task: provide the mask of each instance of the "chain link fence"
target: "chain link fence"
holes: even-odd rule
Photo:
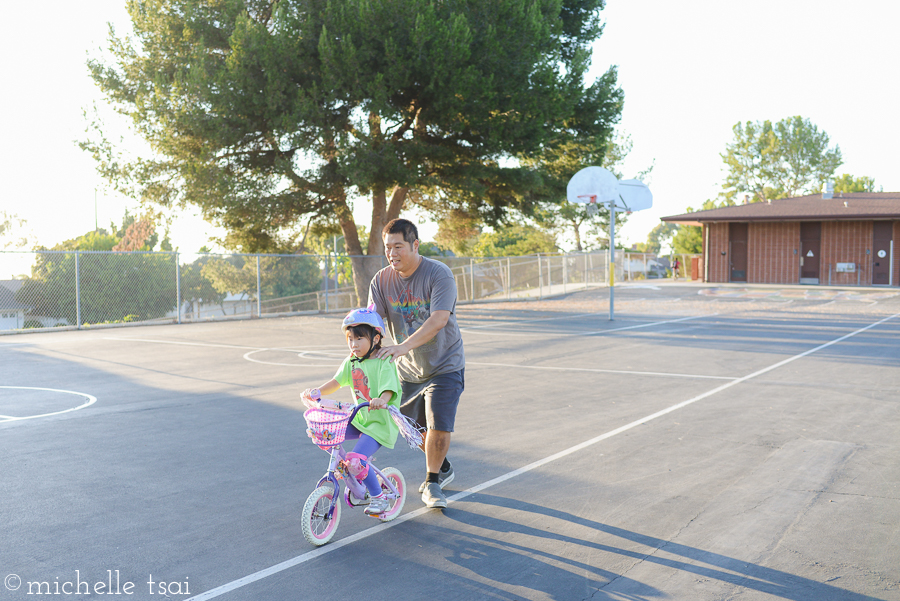
[[[353,279],[353,267],[368,275],[387,265],[385,257],[328,255],[195,254],[167,252],[38,251],[32,252],[0,251],[0,333],[42,328],[89,328],[155,323],[174,323],[332,312],[346,312],[358,305]],[[550,254],[493,258],[431,257],[449,266],[456,280],[460,303],[538,299],[609,284],[609,253],[605,251]],[[616,252],[616,282],[670,275],[669,261],[650,254],[624,253]]]

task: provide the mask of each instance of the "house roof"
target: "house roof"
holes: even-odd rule
[[[900,219],[900,192],[880,192],[878,193],[849,193],[837,194],[832,199],[823,199],[820,194],[809,195],[800,197],[739,205],[664,217],[662,221],[691,225],[712,222],[805,221],[883,220]]]

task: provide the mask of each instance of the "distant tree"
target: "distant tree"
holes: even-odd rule
[[[558,252],[555,239],[552,235],[534,228],[521,225],[513,225],[515,226],[502,228],[494,232],[481,234],[473,248],[473,255],[483,257],[518,256],[540,253],[551,253]]]
[[[270,299],[294,296],[318,290],[321,282],[321,276],[318,260],[314,257],[299,255],[276,257],[260,257],[259,266],[259,281],[257,277],[257,264],[256,257],[233,256],[227,259],[213,258],[207,261],[201,268],[202,277],[210,282],[213,288],[220,294],[244,294],[248,298],[257,298],[257,282],[261,285],[260,293],[262,299]]]
[[[638,243],[637,250],[648,253],[659,253],[663,245],[671,246],[671,239],[678,231],[678,225],[671,223],[661,222],[654,227],[648,235],[646,243]]]
[[[84,253],[79,258],[79,282],[81,322],[87,324],[153,319],[163,316],[176,307],[174,256]],[[16,299],[33,307],[30,314],[67,320],[71,324],[76,324],[76,258],[74,252],[58,253],[38,252],[32,275],[16,294]],[[102,240],[94,231],[86,237]]]
[[[0,211],[0,250],[16,250],[28,248],[34,244],[34,234],[27,227],[27,221],[16,214],[5,211]]]
[[[844,174],[839,177],[834,178],[834,193],[875,192],[875,183],[874,178],[865,176],[855,177],[849,174]]]
[[[445,257],[453,255],[452,251],[442,249],[436,242],[421,242],[419,248],[419,254],[423,256],[434,257]]]
[[[677,254],[701,254],[703,249],[702,232],[702,228],[698,226],[682,225],[677,225],[671,244],[673,252]],[[701,210],[709,210],[726,206],[732,206],[734,203],[730,200],[725,200],[717,205],[715,201],[707,199],[702,205]],[[691,213],[695,211],[692,207],[687,207],[686,212]]]
[[[683,225],[679,227],[672,240],[672,252],[678,254],[698,254],[702,253],[702,228],[697,226],[685,226]]]
[[[181,266],[181,294],[182,302],[187,303],[187,311],[192,312],[198,310],[201,305],[218,305],[225,314],[223,304],[226,294],[216,289],[210,279],[203,277],[202,270],[205,264],[214,259],[209,256],[201,256],[192,263]],[[204,248],[200,252],[206,252],[209,250]]]
[[[175,268],[174,256],[84,253],[79,258],[79,284],[82,323],[87,324],[151,319],[164,316],[176,306]],[[31,276],[16,294],[17,300],[33,307],[30,314],[67,320],[71,324],[76,323],[75,253],[46,252],[42,247],[37,253]],[[56,244],[51,251],[107,251],[129,249],[151,250],[157,239],[152,218],[146,217],[139,220],[126,211],[120,227],[110,224],[111,233],[102,228]]]
[[[147,243],[155,233],[156,226],[153,220],[145,217],[139,220],[133,221],[124,232],[121,240],[111,250],[118,251],[150,250],[150,248],[146,248]]]
[[[451,209],[445,215],[443,219],[438,222],[438,230],[435,236],[435,242],[441,250],[451,251],[457,256],[471,256],[475,245],[481,232],[479,218],[459,209]]]
[[[754,202],[791,197],[818,192],[823,182],[832,177],[835,171],[843,162],[839,147],[829,148],[830,137],[805,118],[796,116],[781,120],[774,124],[769,121],[738,123],[733,127],[735,139],[726,146],[726,152],[720,155],[725,163],[727,172],[722,195],[724,199],[732,201],[744,194],[749,194]]]

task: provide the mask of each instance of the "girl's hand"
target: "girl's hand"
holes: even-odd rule
[[[387,400],[377,397],[369,401],[369,405],[368,409],[371,411],[372,410],[386,409],[388,404]]]
[[[321,391],[317,388],[313,388],[304,390],[301,394],[301,399],[308,408],[312,408],[316,407],[318,402],[321,398]]]

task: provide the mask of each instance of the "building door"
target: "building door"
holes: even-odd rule
[[[730,261],[730,281],[735,282],[747,282],[747,271],[748,251],[747,247],[748,233],[748,223],[729,223]]]
[[[801,222],[800,229],[800,284],[818,284],[820,275],[821,226],[821,222]]]
[[[873,227],[872,270],[872,285],[890,285],[890,275],[892,228],[892,222],[882,221],[874,221]]]

